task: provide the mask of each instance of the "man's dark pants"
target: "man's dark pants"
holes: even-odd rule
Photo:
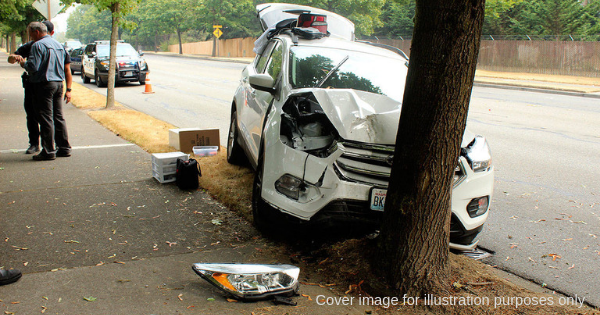
[[[43,82],[34,84],[34,107],[37,120],[40,126],[42,149],[42,154],[55,154],[54,141],[56,140],[57,149],[63,152],[71,152],[71,147],[68,141],[68,137],[66,123],[63,116],[62,110],[63,82]]]
[[[33,86],[31,83],[24,82],[24,107],[26,114],[26,120],[29,137],[30,146],[38,147],[40,134],[38,122],[37,123],[33,102],[34,95]]]

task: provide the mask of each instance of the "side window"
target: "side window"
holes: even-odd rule
[[[268,65],[266,70],[269,75],[276,81],[282,69],[282,62],[283,58],[282,49],[282,45],[279,43],[277,43],[271,55],[270,63]]]
[[[256,68],[257,73],[264,73],[265,67],[268,61],[274,46],[275,46],[276,42],[274,41],[273,41],[268,44],[268,45],[263,51],[263,52],[257,60],[255,68]]]

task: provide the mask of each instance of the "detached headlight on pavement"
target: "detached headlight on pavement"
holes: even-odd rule
[[[471,143],[466,149],[466,156],[469,163],[474,172],[478,172],[487,171],[491,166],[492,159],[490,149],[487,142],[485,138],[481,136],[476,136],[474,140]]]
[[[297,293],[299,285],[298,280],[300,270],[297,266],[287,265],[245,264],[195,263],[191,268],[201,277],[218,288],[233,296],[234,298],[244,300],[255,300],[264,299],[276,295],[293,295]]]

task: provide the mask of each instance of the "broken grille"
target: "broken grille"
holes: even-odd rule
[[[337,147],[344,153],[335,161],[335,168],[336,172],[340,178],[347,181],[363,183],[380,187],[387,187],[391,171],[391,167],[393,159],[394,146],[376,145],[348,142],[340,142]],[[454,187],[464,180],[466,174],[460,162],[459,162],[454,173]]]

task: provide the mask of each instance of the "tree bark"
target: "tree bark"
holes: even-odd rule
[[[118,26],[120,19],[120,3],[116,2],[111,6],[112,20],[112,27],[110,45],[109,72],[108,71],[107,99],[106,108],[109,109],[113,107],[115,103],[114,88],[115,84],[116,64],[116,57],[118,34]]]
[[[17,47],[16,40],[16,32],[15,34],[14,32],[10,34],[11,38],[10,43],[10,48],[9,52],[11,53],[16,51]]]
[[[179,45],[179,54],[183,54],[182,49],[182,47],[181,32],[179,28],[177,28],[178,41]]]
[[[433,291],[447,278],[452,180],[460,150],[460,145],[465,127],[479,48],[484,14],[484,0],[417,0],[411,55],[396,143],[395,152],[378,248],[376,268],[388,281],[390,286],[401,293],[416,296]]]

